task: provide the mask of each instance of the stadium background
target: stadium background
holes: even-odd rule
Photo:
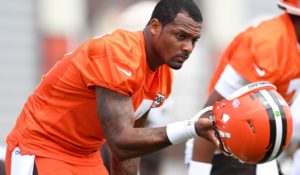
[[[16,0],[0,0],[0,146],[5,147],[5,138],[12,127],[26,99],[30,95],[44,73],[67,52],[71,51],[88,38],[99,35],[119,27],[130,29],[142,28],[148,21],[155,1],[128,0]],[[203,104],[206,96],[206,90],[211,75],[216,65],[219,56],[230,40],[247,26],[255,23],[261,19],[267,18],[280,13],[274,0],[228,0],[224,1],[216,0],[194,0],[200,5],[204,18],[204,28],[203,33],[191,57],[180,71],[175,71],[174,85],[167,116],[169,116],[164,122],[169,122],[189,118],[199,110]],[[164,150],[163,166],[163,175],[186,174],[187,168],[183,165],[184,149],[184,144],[180,144]],[[0,148],[0,158],[4,156]]]

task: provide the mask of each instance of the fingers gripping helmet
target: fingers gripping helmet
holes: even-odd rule
[[[275,159],[287,146],[290,140],[292,133],[292,116],[288,105],[284,99],[276,92],[276,87],[266,82],[260,82],[247,85],[237,91],[227,98],[214,104],[212,111],[212,119],[216,135],[219,139],[220,143],[220,148],[226,153],[236,158],[242,162],[250,164],[254,164],[266,162]]]
[[[299,17],[300,13],[300,0],[278,0],[277,3],[278,6],[283,9],[287,11],[287,13],[293,14],[294,15],[298,15]]]

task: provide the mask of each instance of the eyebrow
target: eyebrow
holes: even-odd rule
[[[187,30],[183,28],[179,27],[181,28],[177,29],[181,32],[182,32],[186,35],[190,36],[195,39],[199,39],[201,37],[201,33],[200,31],[198,36],[197,34],[197,36],[192,34],[191,32],[187,32]]]

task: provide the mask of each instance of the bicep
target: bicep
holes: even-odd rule
[[[110,142],[112,141],[112,138],[116,138],[124,129],[128,128],[132,128],[134,125],[134,111],[132,103],[131,97],[127,96],[124,95],[106,88],[100,87],[96,87],[96,94],[97,110],[98,116],[100,120],[103,131],[106,136],[107,141]]]

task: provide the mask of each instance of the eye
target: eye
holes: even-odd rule
[[[184,40],[186,37],[186,35],[182,33],[178,33],[176,36],[178,40]]]

